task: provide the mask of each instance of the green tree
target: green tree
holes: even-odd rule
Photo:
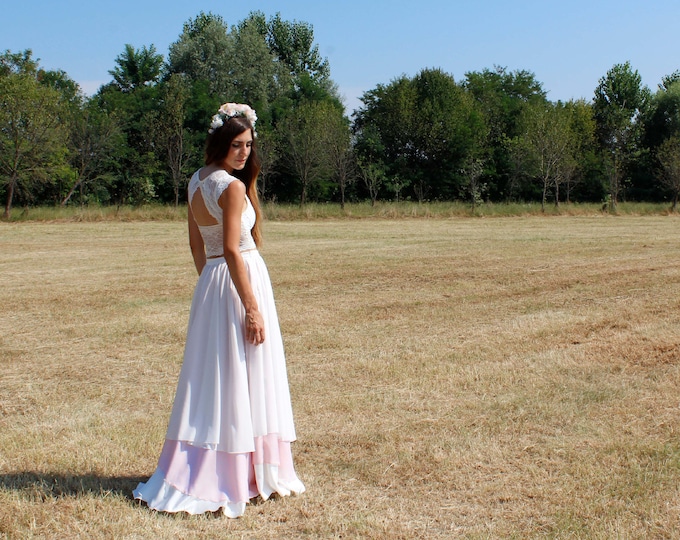
[[[114,79],[116,85],[124,92],[129,92],[141,87],[154,84],[158,81],[163,63],[163,56],[157,53],[153,44],[148,48],[145,46],[140,49],[135,49],[131,44],[126,44],[124,52],[115,59],[117,65],[114,69],[109,71]]]
[[[209,13],[202,12],[198,15],[184,24],[183,31],[178,40],[169,46],[167,70],[168,74],[178,73],[186,75],[191,82],[207,81],[209,93],[215,95],[220,103],[226,101],[227,97],[234,94],[232,61],[234,57],[234,44],[226,23],[222,17]]]
[[[85,98],[78,84],[72,79],[62,70],[47,70],[39,69],[37,72],[37,79],[41,85],[50,87],[58,91],[62,97],[63,102],[67,103],[75,114],[82,106]]]
[[[157,86],[140,86],[131,91],[123,91],[115,82],[102,87],[92,99],[102,111],[109,115],[114,115],[117,119],[124,137],[124,144],[118,147],[116,158],[111,173],[114,179],[109,185],[111,198],[118,204],[137,204],[150,201],[155,197],[157,184],[162,170],[162,157],[154,146],[152,134],[154,118],[159,107]]]
[[[680,70],[675,70],[672,74],[662,77],[662,82],[659,86],[661,90],[669,90],[671,85],[680,81]]]
[[[38,61],[32,58],[32,52],[29,48],[21,52],[13,53],[7,49],[0,57],[0,77],[15,75],[31,75],[37,78],[39,66]]]
[[[412,81],[416,91],[417,106],[411,112],[415,129],[417,153],[415,163],[417,170],[414,180],[418,182],[420,187],[417,192],[421,201],[429,189],[435,197],[450,199],[458,197],[465,184],[465,179],[460,176],[460,171],[470,159],[479,159],[482,155],[482,144],[488,133],[482,117],[478,112],[473,101],[461,85],[457,84],[452,76],[437,69],[428,69],[420,72]]]
[[[593,107],[599,141],[603,151],[608,170],[609,182],[610,211],[615,211],[626,172],[626,166],[634,156],[637,149],[636,144],[640,126],[639,121],[648,103],[650,96],[649,90],[641,85],[641,77],[637,71],[632,69],[630,63],[615,64],[600,81],[595,91]]]
[[[675,174],[677,145],[680,138],[680,71],[663,78],[663,82],[654,95],[644,120],[644,135],[643,139],[645,148],[649,150],[647,165],[654,175],[656,191],[665,196],[668,191],[673,198],[673,210],[677,205],[676,185]]]
[[[544,211],[548,192],[552,188],[554,196],[554,203],[558,207],[560,198],[560,186],[572,177],[576,166],[576,151],[577,145],[576,138],[571,125],[570,111],[562,104],[538,103],[525,108],[523,112],[523,123],[525,127],[525,131],[522,136],[525,140],[535,172],[541,183],[542,191],[541,207]]]
[[[667,139],[676,134],[680,133],[680,79],[672,82],[667,76],[664,83],[659,88],[652,98],[647,112],[644,117],[644,144],[653,151]]]
[[[341,208],[344,209],[345,205],[346,193],[347,187],[354,182],[356,167],[356,159],[354,151],[351,144],[351,134],[348,119],[342,115],[341,111],[337,108],[331,110],[329,115],[326,118],[327,125],[326,130],[326,148],[333,179],[337,185],[340,193],[340,200]]]
[[[296,176],[299,183],[299,202],[302,207],[306,203],[311,188],[318,188],[321,181],[329,176],[330,170],[329,155],[327,149],[329,119],[334,115],[341,114],[333,104],[327,101],[311,101],[302,104],[283,121],[280,126],[282,157]]]
[[[479,72],[466,72],[462,85],[473,98],[487,128],[487,137],[484,142],[485,170],[484,175],[488,184],[489,194],[492,199],[532,196],[534,188],[521,184],[522,174],[518,175],[516,167],[517,147],[510,142],[522,133],[521,119],[523,110],[531,104],[547,102],[546,93],[531,71],[523,70],[509,71],[506,67],[495,66],[494,69],[485,69]]]
[[[602,200],[602,185],[601,176],[597,171],[597,165],[598,161],[595,135],[596,127],[591,103],[587,102],[583,99],[567,101],[564,105],[565,111],[569,118],[569,122],[573,137],[573,147],[574,169],[573,174],[566,179],[565,186],[565,201],[570,204],[572,193],[580,186],[584,186],[579,190],[583,196],[598,201]]]
[[[364,116],[358,116],[352,126],[353,138],[353,150],[357,165],[358,175],[367,191],[373,207],[378,197],[385,175],[386,166],[383,160],[385,153],[384,147],[377,126]],[[369,99],[366,93],[364,99]]]
[[[381,162],[366,162],[359,159],[357,163],[360,176],[369,194],[372,206],[375,206],[380,190],[385,178],[385,172]]]
[[[383,175],[372,175],[371,177],[380,178],[380,183],[372,182],[368,189],[373,202],[377,199],[379,192],[372,193],[371,188],[383,185],[386,177],[407,169],[416,157],[417,149],[412,111],[417,108],[417,91],[407,76],[401,76],[387,85],[379,84],[375,88],[364,93],[360,98],[363,104],[355,114],[353,129],[362,172],[373,172],[368,164],[374,164]]]
[[[189,100],[190,84],[182,74],[173,74],[161,85],[159,93],[159,107],[154,113],[149,122],[150,128],[150,135],[158,152],[160,152],[169,171],[175,207],[179,204],[180,192],[186,182],[187,166],[193,152],[189,142],[189,134],[185,124],[187,113],[187,105]]]
[[[512,138],[506,138],[501,141],[503,148],[503,152],[506,157],[507,175],[507,183],[506,188],[508,194],[514,194],[522,192],[526,192],[526,186],[531,185],[532,178],[530,171],[532,164],[532,153],[525,138],[518,135]]]
[[[672,200],[672,211],[676,210],[680,193],[680,134],[675,134],[663,142],[660,146],[657,153],[657,159],[660,164],[661,172],[660,176],[662,185],[670,192]]]
[[[114,115],[102,110],[93,102],[89,102],[85,106],[73,120],[70,125],[69,134],[70,164],[75,173],[72,183],[67,187],[68,191],[61,199],[61,206],[66,205],[77,191],[81,193],[80,201],[82,205],[85,187],[102,180],[110,181],[112,164],[123,142],[123,136]]]
[[[327,60],[321,57],[318,50],[318,45],[314,45],[314,34],[312,25],[304,22],[292,21],[284,21],[278,13],[268,21],[268,33],[267,37],[270,48],[274,53],[279,61],[287,67],[292,78],[297,83],[304,77],[309,77],[317,84],[322,87],[330,82],[330,68]]]
[[[430,69],[422,71],[412,79],[402,76],[388,85],[380,85],[362,95],[363,106],[356,112],[354,129],[357,139],[357,147],[363,161],[377,156],[387,168],[388,185],[392,177],[398,177],[400,186],[405,180],[414,186],[416,196],[421,201],[428,197],[451,199],[457,197],[463,186],[464,181],[460,172],[466,160],[479,147],[479,141],[484,139],[485,127],[481,117],[475,108],[473,101],[451,76],[439,70]]]
[[[271,125],[272,120],[270,111],[272,104],[291,91],[290,78],[282,64],[278,61],[268,45],[266,38],[266,22],[261,14],[253,13],[246,19],[233,28],[231,33],[235,49],[240,54],[235,54],[232,63],[232,69],[235,87],[239,90],[233,98],[249,103],[258,111],[258,123],[261,130],[264,125],[268,129]]]
[[[482,203],[484,194],[486,187],[481,180],[484,173],[484,160],[480,158],[476,158],[471,155],[467,158],[461,171],[464,178],[464,184],[467,189],[467,192],[470,198],[472,214],[475,213],[478,205]]]
[[[55,89],[39,83],[37,79],[37,63],[32,60],[30,51],[14,54],[7,51],[0,59],[0,145],[0,172],[5,193],[4,217],[9,219],[16,192],[23,189],[29,196],[32,185],[51,181],[51,172],[62,166],[65,154],[64,133],[66,110],[62,95]]]
[[[258,111],[258,141],[263,159],[262,187],[276,197],[278,185],[282,194],[291,191],[288,184],[298,182],[298,174],[293,172],[285,127],[295,123],[291,119],[298,109],[310,102],[339,102],[330,79],[327,61],[321,59],[313,39],[313,28],[307,23],[285,21],[278,14],[268,20],[262,12],[250,12],[247,18],[230,28],[220,16],[203,13],[186,23],[178,41],[171,44],[165,78],[173,74],[184,74],[191,83],[191,97],[188,103],[186,125],[192,145],[203,145],[207,120],[221,103],[228,101],[248,102]],[[318,189],[322,184],[312,182]]]
[[[270,195],[270,180],[276,176],[277,168],[277,163],[281,158],[277,140],[276,133],[270,130],[263,132],[259,129],[256,144],[261,163],[261,167],[258,182],[260,193],[262,200],[266,200]]]
[[[92,99],[105,113],[116,116],[124,137],[125,145],[119,148],[114,167],[111,173],[114,179],[109,185],[111,198],[119,204],[129,203],[136,204],[147,202],[155,198],[158,184],[162,184],[162,157],[154,146],[153,131],[153,121],[160,107],[158,79],[160,74],[159,67],[163,57],[155,53],[155,47],[136,51],[126,44],[125,51],[117,58],[118,76],[113,71],[114,81],[101,87]]]

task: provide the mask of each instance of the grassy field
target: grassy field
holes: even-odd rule
[[[294,446],[297,471],[309,490],[304,495],[252,505],[243,518],[155,514],[130,499],[130,491],[153,472],[162,444],[180,365],[190,299],[195,278],[182,220],[0,223],[0,537],[13,538],[586,538],[605,539],[680,538],[680,217],[655,215],[456,218],[279,220],[266,223],[264,253],[273,279],[288,356],[288,367],[299,440]]]

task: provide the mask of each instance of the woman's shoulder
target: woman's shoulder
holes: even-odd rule
[[[243,190],[245,193],[245,185],[240,180],[223,169],[219,169],[211,172],[201,181],[205,191],[211,195],[215,200],[219,200],[222,195],[230,186],[235,185],[237,193],[243,185]]]
[[[237,178],[229,174],[226,170],[222,169],[217,169],[208,173],[201,181],[204,182],[225,182],[230,183]],[[200,180],[202,168],[195,173]]]
[[[218,169],[213,171],[212,171],[199,182],[204,186],[204,188],[213,193],[218,197],[223,191],[227,189],[232,182],[237,179],[222,169]]]
[[[201,170],[197,170],[191,177],[188,184],[189,195],[189,199],[193,199],[193,195],[200,185],[200,181],[199,172]]]

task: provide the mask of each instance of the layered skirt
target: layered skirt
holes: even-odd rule
[[[224,258],[209,259],[198,280],[192,301],[184,358],[165,441],[156,471],[146,483],[140,483],[133,493],[135,498],[143,500],[153,509],[168,512],[184,511],[193,514],[222,510],[229,518],[242,515],[249,500],[259,495],[265,500],[275,493],[284,496],[306,490],[294,471],[290,443],[296,439],[286,369],[284,351],[269,274],[260,253],[253,250],[242,253],[252,288],[265,321],[265,341],[257,347],[245,341],[245,313]]]

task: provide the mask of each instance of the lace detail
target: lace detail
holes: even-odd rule
[[[207,211],[219,222],[214,225],[198,225],[206,248],[206,256],[211,257],[223,255],[223,212],[218,202],[219,198],[232,181],[238,180],[222,169],[209,174],[204,180],[200,180],[198,170],[192,177],[189,184],[189,205],[196,191],[200,188]],[[239,247],[241,251],[255,249],[256,245],[251,233],[256,217],[254,209],[248,197],[246,196],[247,205],[241,217],[241,230]]]
[[[222,224],[215,224],[217,225],[203,226],[199,225],[199,229],[204,242],[207,257],[215,257],[223,255],[223,243]]]
[[[249,198],[246,196],[247,207],[242,214],[241,219],[241,226],[240,249],[242,251],[256,249],[256,245],[251,233],[256,221],[256,216],[254,208]]]

